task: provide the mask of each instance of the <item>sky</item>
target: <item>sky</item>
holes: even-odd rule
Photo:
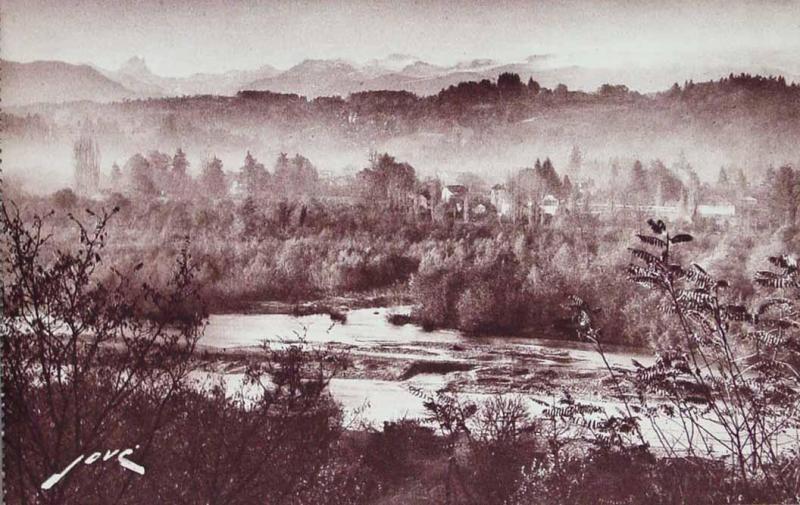
[[[4,0],[0,6],[0,56],[14,61],[59,60],[116,69],[132,56],[142,56],[153,71],[164,76],[184,76],[194,73],[256,68],[265,64],[285,69],[307,58],[341,58],[361,63],[393,53],[409,54],[429,62],[445,65],[478,57],[515,62],[535,53],[553,55],[553,61],[563,65],[605,66],[625,65],[656,66],[690,62],[776,66],[800,75],[800,1],[697,0],[693,1],[646,0],[430,1],[288,1],[258,2],[247,0]]]

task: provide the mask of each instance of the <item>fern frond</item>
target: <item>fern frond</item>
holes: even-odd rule
[[[649,265],[660,264],[662,263],[661,259],[654,255],[646,251],[639,249],[632,248],[628,248],[632,255],[637,258],[643,261]]]
[[[783,345],[788,341],[788,337],[772,331],[754,331],[744,334],[744,338],[758,341],[761,344],[773,347]]]
[[[676,313],[676,308],[673,302],[669,298],[661,301],[658,305],[658,310],[664,314],[672,314]]]
[[[636,235],[642,242],[652,246],[655,246],[663,249],[667,247],[667,243],[663,240],[657,237],[652,236],[648,235],[636,234]]]
[[[797,260],[793,257],[786,255],[781,255],[779,256],[772,256],[768,257],[768,261],[777,267],[784,269],[786,273],[792,273],[797,271],[798,267]]]
[[[690,269],[686,273],[686,277],[691,281],[697,285],[701,287],[708,287],[715,284],[715,282],[712,276],[709,275],[701,266],[696,263],[692,263]]]
[[[567,295],[567,306],[575,308],[582,308],[586,306],[586,302],[581,298],[573,294]]]
[[[663,287],[662,282],[658,277],[648,276],[636,276],[634,277],[630,277],[631,281],[649,289],[661,288]]]
[[[657,235],[661,234],[666,230],[666,226],[663,220],[654,221],[651,217],[647,221],[647,223],[653,232]]]
[[[670,238],[670,242],[673,243],[682,243],[689,242],[693,240],[693,236],[692,236],[688,234],[678,234]]]
[[[690,302],[695,304],[711,306],[716,297],[704,288],[697,288],[695,289],[688,289],[680,290],[677,298],[679,302]]]
[[[754,279],[756,283],[764,287],[778,288],[795,287],[797,286],[797,282],[791,275],[779,274],[769,271],[758,271],[756,274]]]
[[[758,320],[760,324],[772,328],[785,329],[796,328],[800,328],[800,322],[793,320],[782,318],[762,318]]]
[[[793,307],[793,302],[786,298],[770,298],[759,305],[756,311],[757,316],[761,316],[769,310],[775,307]]]

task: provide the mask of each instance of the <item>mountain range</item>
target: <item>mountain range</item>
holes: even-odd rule
[[[115,71],[88,65],[79,65],[56,61],[39,61],[27,63],[0,61],[3,83],[0,95],[5,106],[22,106],[38,103],[55,103],[88,100],[102,103],[131,99],[194,95],[232,95],[243,89],[293,93],[312,98],[320,96],[347,95],[354,92],[374,90],[405,90],[420,95],[430,95],[459,82],[495,79],[503,72],[517,73],[525,82],[531,77],[543,86],[552,88],[562,82],[572,89],[592,91],[605,83],[624,83],[632,89],[646,92],[665,89],[676,81],[714,79],[732,72],[748,71],[765,75],[784,75],[788,81],[799,80],[797,76],[778,68],[756,67],[741,68],[720,64],[694,68],[689,65],[658,67],[631,66],[623,68],[598,65],[589,66],[567,65],[548,55],[534,55],[517,62],[501,62],[489,59],[475,59],[446,66],[431,64],[409,55],[394,54],[359,64],[340,59],[309,59],[283,71],[267,64],[253,70],[236,70],[219,73],[200,73],[185,77],[164,77],[152,72],[142,57],[133,57]]]

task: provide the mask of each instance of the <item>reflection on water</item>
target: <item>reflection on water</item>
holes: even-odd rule
[[[457,331],[443,331],[425,332],[413,325],[397,326],[391,325],[386,319],[388,314],[397,313],[407,313],[411,310],[408,306],[372,308],[353,310],[347,313],[347,323],[333,325],[329,316],[325,314],[317,314],[297,317],[284,314],[234,314],[212,315],[202,343],[206,345],[221,347],[249,346],[257,344],[265,339],[271,342],[288,341],[297,341],[301,336],[311,343],[324,343],[331,342],[359,346],[370,346],[381,343],[414,342],[458,343],[463,338]]]
[[[297,317],[284,314],[228,314],[211,316],[205,334],[200,343],[206,346],[220,348],[255,346],[267,339],[273,346],[288,342],[296,342],[302,338],[311,343],[334,343],[353,346],[364,352],[383,344],[404,345],[406,350],[416,347],[442,359],[451,358],[445,350],[425,348],[424,344],[459,344],[491,348],[499,346],[518,347],[523,350],[563,351],[570,359],[576,369],[596,369],[603,366],[602,360],[588,343],[509,337],[478,337],[466,336],[455,330],[425,331],[414,325],[394,326],[387,321],[387,314],[409,314],[410,306],[389,307],[358,309],[347,312],[347,323],[333,325],[329,315],[319,314]],[[612,365],[630,366],[632,357],[645,364],[652,361],[651,356],[631,349],[614,348],[606,354]]]

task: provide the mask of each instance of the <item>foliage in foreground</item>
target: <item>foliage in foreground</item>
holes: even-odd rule
[[[99,275],[108,213],[97,216],[94,228],[75,223],[80,242],[73,252],[50,247],[42,218],[32,218],[30,226],[11,208],[3,206],[4,288],[4,389],[6,498],[13,503],[207,503],[211,504],[438,503],[456,504],[793,502],[798,500],[798,440],[790,437],[797,426],[797,326],[794,309],[798,276],[797,264],[788,256],[770,259],[780,272],[762,271],[755,277],[761,291],[784,290],[751,308],[724,299],[725,284],[697,266],[683,267],[674,260],[673,247],[691,240],[685,235],[668,236],[660,223],[652,223],[655,234],[639,238],[656,253],[636,248],[630,278],[659,292],[668,303],[652,307],[677,320],[686,337],[681,347],[664,351],[650,367],[635,363],[634,371],[607,366],[619,407],[614,409],[576,400],[567,394],[536,400],[498,396],[482,403],[444,391],[431,395],[417,389],[430,415],[426,425],[412,420],[385,424],[382,430],[346,431],[341,411],[328,392],[329,381],[347,363],[324,349],[313,351],[300,345],[268,350],[246,362],[238,388],[200,367],[194,348],[205,317],[200,303],[185,303],[197,295],[189,255],[179,255],[170,291],[157,291],[111,269],[113,275]],[[137,447],[131,458],[148,470],[143,477],[103,461],[77,466],[49,491],[39,485],[83,453]],[[595,311],[576,297],[571,303],[581,332],[605,358],[602,333],[594,325]],[[693,435],[676,441],[663,422],[671,421]],[[177,306],[182,307],[177,318],[164,318]]]
[[[95,215],[93,227],[72,218],[79,244],[71,250],[52,248],[44,216],[24,220],[13,204],[0,203],[3,238],[3,387],[5,500],[11,503],[97,503],[212,503],[343,503],[329,487],[351,485],[331,463],[342,429],[340,410],[327,393],[327,382],[343,362],[328,352],[311,353],[297,346],[264,352],[263,358],[248,364],[244,381],[251,391],[201,379],[215,376],[199,368],[195,349],[206,318],[193,280],[194,268],[185,249],[180,253],[168,291],[159,291],[112,267],[110,276],[102,268],[107,223],[115,211]],[[143,476],[121,466],[122,455],[144,468]],[[64,475],[50,486],[41,486],[59,472]]]

